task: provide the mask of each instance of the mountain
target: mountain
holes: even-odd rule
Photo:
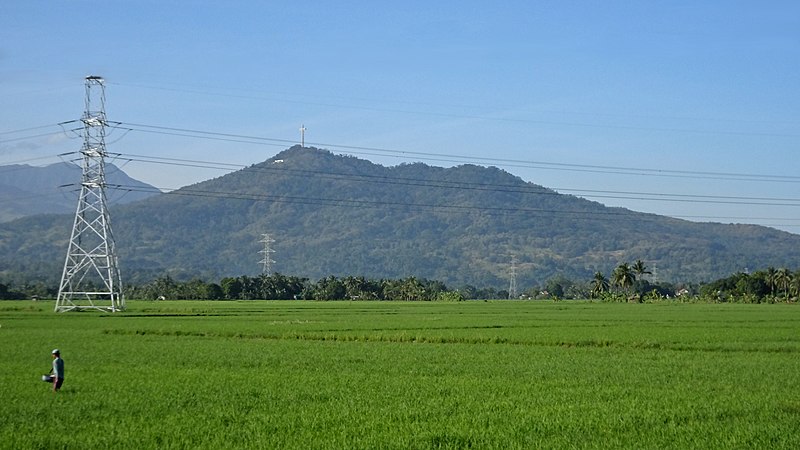
[[[79,166],[69,163],[57,163],[43,167],[25,165],[12,165],[0,166],[0,222],[5,222],[22,217],[39,214],[63,214],[74,213],[77,204],[79,183],[83,171]],[[107,184],[130,186],[138,190],[129,192],[108,191],[109,205],[130,203],[149,197],[158,192],[156,188],[131,178],[120,169],[111,164],[106,164]]]
[[[661,281],[710,281],[749,268],[800,267],[800,236],[761,226],[699,223],[631,211],[556,192],[528,182],[498,168],[467,165],[450,168],[433,167],[419,163],[385,167],[355,157],[339,156],[323,150],[295,146],[264,162],[230,174],[112,209],[112,220],[124,281],[138,282],[166,273],[181,280],[197,276],[212,282],[224,277],[260,273],[262,234],[269,233],[277,272],[316,279],[329,275],[361,275],[371,278],[421,277],[443,281],[449,286],[507,287],[511,255],[516,257],[517,283],[520,289],[541,284],[557,275],[588,281],[597,270],[609,276],[616,264],[642,259]],[[29,217],[0,225],[0,278],[22,273],[58,280],[72,220],[71,215]]]

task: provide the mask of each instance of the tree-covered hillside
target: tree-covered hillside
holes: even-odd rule
[[[451,168],[433,167],[419,163],[385,167],[357,158],[336,155],[322,150],[295,146],[264,162],[221,177],[131,204],[112,208],[112,220],[124,278],[141,281],[167,273],[179,280],[199,276],[207,279],[260,273],[261,234],[270,233],[276,271],[315,280],[330,275],[398,279],[413,276],[458,285],[507,287],[511,255],[515,255],[518,286],[538,285],[557,275],[590,280],[595,272],[609,273],[622,261],[643,260],[663,281],[710,281],[747,268],[800,267],[800,236],[760,226],[703,224],[630,211],[554,192],[496,168],[467,165]],[[70,216],[42,216],[0,225],[0,271],[7,276],[22,273],[59,277],[71,221]]]
[[[70,163],[58,163],[42,167],[16,164],[0,166],[0,223],[23,217],[38,214],[65,214],[74,213],[76,207],[82,171],[81,167]],[[136,191],[119,190],[109,192],[108,200],[111,205],[130,203],[155,195],[157,191],[154,187],[133,179],[120,169],[112,164],[106,164],[106,178],[109,185],[122,185],[134,187]]]

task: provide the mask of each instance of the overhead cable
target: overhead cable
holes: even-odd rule
[[[474,163],[513,167],[520,167],[587,172],[684,178],[717,179],[748,181],[800,182],[800,176],[703,171],[692,171],[669,169],[659,169],[550,162],[499,158],[491,158],[450,154],[433,153],[327,143],[309,142],[309,145],[331,149],[363,150],[378,153],[383,156],[403,156],[410,155],[417,159],[433,160],[460,163]],[[233,139],[237,142],[266,145],[264,142],[295,143],[297,141],[250,135],[243,135],[182,128],[120,122],[120,126],[124,126],[134,131],[139,131],[162,134],[178,133],[182,136],[203,139],[226,140]]]
[[[545,188],[533,185],[525,186],[505,184],[470,183],[402,177],[381,176],[365,174],[349,174],[286,168],[282,166],[273,167],[267,166],[249,166],[193,160],[183,160],[175,158],[149,157],[141,155],[118,154],[119,158],[129,161],[233,171],[240,170],[255,172],[264,172],[302,177],[313,176],[317,179],[328,179],[435,188],[441,188],[541,195],[563,195],[559,191],[582,193],[580,197],[591,198],[601,198],[695,203],[734,204],[776,206],[800,206],[800,198],[786,198],[676,194],[622,191]]]

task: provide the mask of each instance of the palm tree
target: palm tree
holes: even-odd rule
[[[632,286],[636,279],[635,275],[633,271],[628,263],[622,263],[616,268],[614,270],[612,274],[613,284],[620,287],[627,293],[630,286]]]
[[[796,298],[800,296],[800,270],[797,270],[792,276],[792,280],[790,285],[790,289],[792,296]]]
[[[366,279],[362,277],[347,276],[342,279],[346,292],[346,297],[351,300],[358,299],[363,296],[364,286],[366,283]]]
[[[403,300],[410,301],[416,301],[424,299],[425,289],[421,282],[415,277],[412,276],[400,281],[402,282],[401,289],[401,295]]]
[[[780,289],[784,291],[785,296],[787,303],[789,298],[789,288],[791,284],[792,279],[792,275],[790,271],[786,268],[781,268],[776,271],[775,278],[775,283]]]
[[[633,272],[638,276],[641,277],[646,274],[652,274],[652,272],[648,270],[644,263],[641,259],[636,260],[636,261],[632,267]]]
[[[766,271],[766,281],[770,288],[770,295],[774,298],[775,291],[777,271],[774,267],[768,267]]]
[[[609,290],[610,286],[609,280],[599,271],[594,274],[594,277],[592,283],[593,287],[591,292],[593,297],[597,298]]]

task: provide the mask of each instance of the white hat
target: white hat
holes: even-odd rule
[[[55,349],[50,353],[55,354],[60,354],[60,350],[59,349]]]

